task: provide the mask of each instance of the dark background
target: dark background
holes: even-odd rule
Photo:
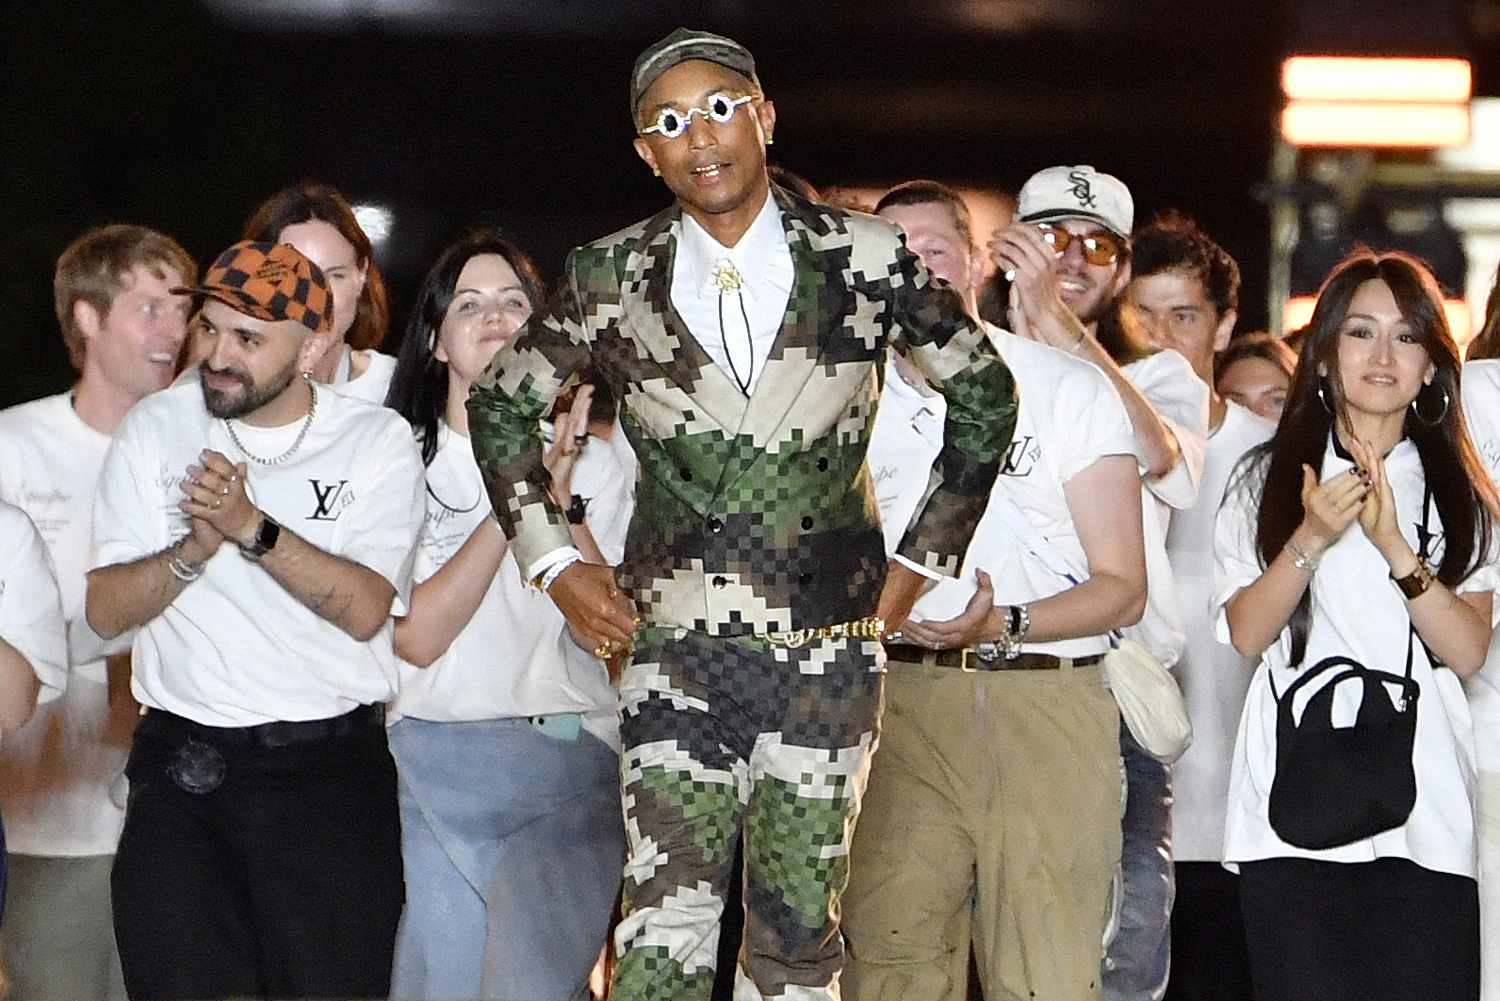
[[[61,389],[71,378],[50,304],[50,278],[56,256],[84,227],[109,221],[137,221],[172,233],[202,262],[235,239],[250,209],[269,192],[315,177],[396,212],[390,240],[377,258],[393,291],[392,348],[420,273],[443,243],[471,222],[499,223],[530,249],[546,276],[555,275],[568,248],[646,216],[668,197],[631,151],[626,79],[638,50],[681,23],[731,34],[750,47],[779,116],[773,158],[817,184],[887,184],[919,175],[1013,191],[1032,171],[1051,164],[1087,162],[1120,176],[1134,190],[1138,222],[1169,206],[1194,214],[1240,260],[1245,279],[1241,327],[1264,325],[1268,216],[1250,192],[1264,176],[1279,101],[1278,74],[1282,54],[1313,35],[1390,51],[1463,48],[1476,58],[1476,94],[1500,93],[1482,55],[1500,33],[1500,1],[1202,3],[1107,0],[937,0],[904,4],[732,0],[718,3],[406,0],[167,0],[158,3],[28,5],[8,15],[4,129],[3,342],[13,363],[0,366],[0,406]]]

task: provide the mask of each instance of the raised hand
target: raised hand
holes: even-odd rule
[[[551,493],[555,502],[565,509],[572,498],[571,479],[574,466],[587,437],[587,429],[593,386],[583,383],[574,395],[572,405],[566,413],[553,415],[554,442],[543,454],[543,463],[551,478]]]
[[[1301,497],[1304,510],[1303,520],[1296,533],[1298,546],[1310,557],[1315,558],[1340,537],[1359,515],[1370,485],[1366,471],[1359,467],[1334,477],[1325,483],[1320,483],[1312,467],[1304,464]]]

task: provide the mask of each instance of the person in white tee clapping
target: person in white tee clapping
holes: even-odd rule
[[[1479,670],[1492,637],[1496,493],[1467,432],[1459,399],[1459,354],[1448,329],[1437,284],[1422,264],[1404,255],[1358,252],[1336,267],[1322,288],[1281,421],[1271,442],[1251,452],[1230,489],[1216,527],[1217,630],[1245,657],[1259,656],[1237,735],[1228,800],[1224,861],[1240,871],[1240,894],[1253,982],[1259,1000],[1413,998],[1472,1001],[1479,992],[1479,927],[1473,805],[1475,774],[1471,719],[1459,680]],[[1331,740],[1347,741],[1353,726],[1366,749],[1353,759],[1330,752]],[[1310,740],[1321,741],[1313,758],[1295,757]],[[1372,680],[1331,671],[1383,671]]]
[[[112,875],[113,908],[126,987],[133,998],[279,997],[385,997],[403,894],[395,767],[387,748],[383,708],[395,695],[398,678],[390,618],[407,610],[411,566],[423,510],[421,462],[407,425],[392,411],[329,391],[309,377],[317,337],[331,327],[332,295],[320,269],[288,244],[242,242],[221,253],[198,286],[172,290],[202,297],[201,319],[212,342],[196,381],[181,381],[137,404],[121,425],[100,473],[86,601],[88,622],[103,637],[134,628],[133,693],[148,710],[136,728],[127,770],[130,800]]]
[[[525,584],[493,515],[470,443],[465,405],[472,382],[543,299],[540,280],[525,253],[493,229],[478,229],[443,250],[418,292],[387,403],[412,424],[426,462],[427,514],[418,549],[412,607],[396,624],[396,650],[405,661],[390,742],[398,767],[407,896],[394,963],[393,996],[411,999],[512,997],[565,1000],[578,996],[603,945],[622,875],[624,833],[619,804],[616,698],[604,665],[570,639],[561,613],[545,594]],[[568,517],[573,543],[591,563],[618,563],[630,510],[633,463],[622,435],[589,436],[590,386],[585,384],[543,433],[552,440],[544,459],[555,499]]]

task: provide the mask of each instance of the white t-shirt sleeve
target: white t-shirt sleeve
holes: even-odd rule
[[[1219,510],[1215,526],[1215,579],[1213,605],[1213,625],[1216,639],[1224,643],[1231,642],[1226,606],[1238,591],[1255,582],[1263,573],[1256,547],[1258,480],[1253,472],[1243,478],[1237,470]]]
[[[408,611],[417,541],[425,518],[425,472],[417,446],[405,423],[393,415],[387,425],[368,445],[368,454],[360,459],[378,467],[363,491],[340,516],[334,554],[375,571],[396,589],[391,614],[398,617]]]
[[[99,478],[92,515],[93,539],[89,563],[90,569],[133,562],[160,551],[169,543],[155,529],[160,527],[162,511],[155,509],[160,500],[146,492],[155,485],[160,471],[154,468],[151,460],[154,450],[147,447],[141,412],[138,408],[127,415],[108,451]]]
[[[1206,458],[1209,416],[1209,389],[1179,352],[1168,349],[1128,366],[1124,371],[1176,438],[1180,453],[1179,462],[1163,476],[1144,479],[1146,488],[1166,505],[1178,510],[1185,510],[1195,505]],[[1137,444],[1136,455],[1145,470],[1144,455]]]
[[[1060,457],[1059,473],[1065,484],[1103,457],[1113,455],[1137,455],[1137,445],[1128,414],[1116,388],[1103,373],[1092,366],[1070,364],[1064,377],[1058,380],[1053,404],[1056,415],[1053,426],[1069,438],[1057,451]]]
[[[43,541],[24,511],[6,504],[0,504],[0,636],[26,658],[41,684],[38,703],[48,702],[62,694],[67,682],[67,662],[66,633],[59,591]]]

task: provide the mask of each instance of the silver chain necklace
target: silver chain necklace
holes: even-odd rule
[[[310,405],[301,427],[289,448],[279,455],[271,458],[263,458],[250,451],[239,438],[230,419],[224,419],[226,430],[237,448],[252,461],[260,465],[271,466],[283,463],[296,453],[301,446],[309,430],[316,411],[316,391],[310,378],[303,376],[310,393]]]

